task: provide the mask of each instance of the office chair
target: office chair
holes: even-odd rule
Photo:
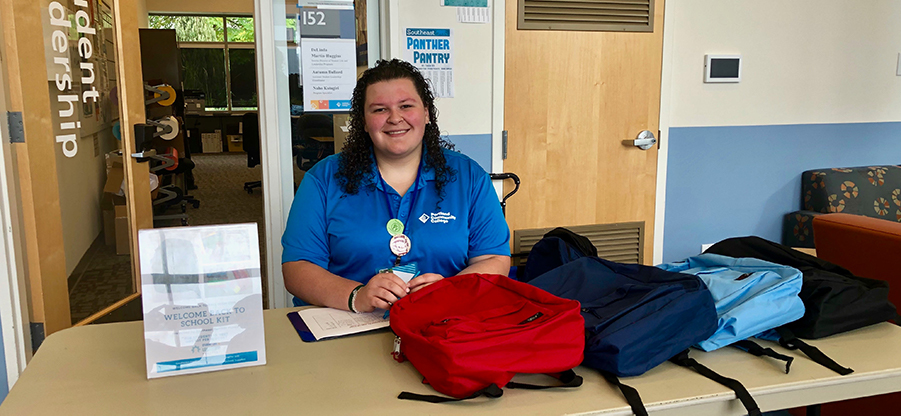
[[[247,154],[247,164],[249,168],[259,165],[261,157],[259,126],[258,114],[253,112],[248,112],[243,115],[242,120],[243,127],[242,128],[243,149]],[[253,194],[253,188],[257,188],[261,187],[261,181],[250,181],[244,183],[244,190],[249,194]]]
[[[195,199],[178,185],[175,178],[179,175],[191,171],[195,165],[190,158],[178,158],[178,153],[171,147],[169,153],[151,156],[152,164],[150,171],[159,177],[159,196],[153,200],[154,221],[175,220],[180,220],[182,225],[188,225],[186,210],[187,204],[191,203],[194,208],[199,208],[200,201]],[[167,211],[174,206],[179,206],[180,213],[168,215]]]
[[[326,114],[303,114],[295,120],[292,135],[292,143],[293,153],[297,159],[296,163],[299,168],[304,171],[308,170],[320,160],[334,153],[334,144],[331,142],[319,142],[312,137],[333,137],[333,123],[332,118]]]

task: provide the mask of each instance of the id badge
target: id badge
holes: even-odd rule
[[[389,268],[382,269],[377,272],[382,273],[389,272],[393,273],[406,283],[407,283],[414,278],[420,274],[417,263],[413,262],[407,264]]]

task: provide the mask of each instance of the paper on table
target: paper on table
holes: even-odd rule
[[[385,310],[379,310],[369,313],[358,314],[331,308],[311,308],[298,311],[299,315],[317,340],[364,332],[382,328],[389,326],[389,320],[384,318]]]

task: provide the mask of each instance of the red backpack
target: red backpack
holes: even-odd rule
[[[579,302],[557,297],[533,286],[498,275],[467,274],[446,278],[401,299],[391,307],[390,327],[397,336],[394,356],[400,362],[407,358],[434,389],[455,399],[439,396],[403,393],[397,398],[433,402],[455,401],[481,396],[500,397],[503,387],[520,388],[578,387],[583,380],[571,370],[582,362],[584,346],[584,321],[581,315]],[[548,386],[528,385],[509,381],[517,373],[543,373],[557,377],[564,385]]]

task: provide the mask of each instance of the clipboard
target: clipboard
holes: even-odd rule
[[[389,326],[388,314],[381,310],[377,310],[373,312],[355,315],[346,311],[337,310],[330,308],[312,308],[299,311],[288,312],[287,316],[303,342],[312,342],[369,332],[386,328]],[[318,334],[311,330],[301,313],[304,312],[307,319],[316,319],[315,325],[323,315],[352,315],[357,322],[349,327],[337,329],[330,328],[325,330],[321,329]],[[348,317],[344,316],[339,320],[346,321]]]
[[[307,342],[314,342],[318,341],[312,333],[297,311],[287,313],[288,320],[289,319],[295,329],[298,333],[302,341]]]

